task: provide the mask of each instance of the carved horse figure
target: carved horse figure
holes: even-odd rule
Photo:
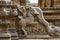
[[[32,16],[30,12],[27,8],[26,10],[26,7],[21,7],[17,9],[21,12],[19,13],[23,13],[19,16],[17,17],[20,19],[19,23],[21,27],[21,28],[24,32],[26,36],[28,36],[27,32],[25,30],[26,25],[32,24],[34,21],[34,19],[33,14]]]
[[[51,36],[59,36],[57,33],[59,32],[60,31],[56,29],[60,29],[59,28],[58,26],[57,28],[51,25],[49,25],[49,23],[44,19],[42,10],[38,7],[33,7],[25,6],[18,8],[20,12],[21,12],[23,16],[17,16],[21,19],[19,23],[21,24],[22,28],[22,29],[27,37],[27,33],[24,28],[27,26],[25,25],[32,24],[34,21],[34,15],[36,15],[37,19],[38,22],[43,24],[44,25],[46,26],[43,28],[47,29],[44,31],[48,31],[46,32]],[[58,32],[55,32],[57,31],[58,31]]]

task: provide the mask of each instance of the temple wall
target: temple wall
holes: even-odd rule
[[[60,0],[54,0],[54,7],[60,7]]]
[[[38,0],[38,5],[42,10],[43,11],[44,17],[49,23],[52,23],[53,25],[60,26],[60,8],[59,7],[60,7],[60,1],[59,0]],[[3,24],[0,23],[2,26],[0,26],[1,29],[3,29],[2,27],[5,27],[5,29],[4,30],[0,30],[0,31],[4,31],[4,30],[9,31],[10,32],[10,35],[13,35],[13,34],[11,34],[12,33],[15,32],[15,29],[17,27],[17,28],[20,28],[18,26],[21,26],[19,25],[19,19],[17,19],[17,15],[14,16],[9,16],[8,18],[9,18],[10,21],[10,24],[9,25],[11,26],[9,28],[10,30],[5,30],[8,29],[8,25],[7,28],[5,27],[5,23],[4,26],[3,26]],[[25,6],[26,5],[26,0],[11,0],[13,5],[12,6],[11,5],[9,5],[8,6],[5,4],[5,1],[2,2],[0,2],[0,7],[4,8],[4,7],[11,7],[11,8],[14,8],[14,5],[16,7],[17,4],[18,6]],[[5,16],[3,15],[3,16],[0,16],[0,18],[4,19],[4,17],[6,18],[7,16]],[[26,29],[29,29],[26,27]],[[10,36],[9,38],[11,38]],[[16,16],[16,19],[15,19]],[[41,25],[40,26],[42,27]],[[33,28],[31,27],[34,30]],[[39,31],[39,30],[36,30]],[[16,25],[16,24],[18,24]],[[3,4],[3,5],[2,5]],[[3,7],[2,6],[3,6]],[[17,19],[17,20],[16,19]],[[17,21],[18,21],[18,22]],[[15,33],[14,33],[15,34]],[[15,35],[14,35],[15,36]]]
[[[59,10],[60,10],[59,6],[60,8],[60,0],[38,0],[38,5],[41,9],[42,8],[44,15],[44,17],[47,21],[52,23],[56,25],[60,25],[60,21],[58,24],[58,20],[60,20],[59,16],[60,17],[60,15],[58,14],[60,14]],[[20,5],[21,5],[25,6],[26,4],[26,0],[22,0],[21,2],[20,0]],[[46,11],[45,12],[45,10],[46,10]],[[54,11],[55,11],[55,12],[54,13]]]
[[[41,9],[42,8],[44,14],[44,18],[48,21],[51,22],[52,20],[52,23],[56,25],[60,25],[60,23],[58,23],[58,20],[60,20],[59,16],[60,18],[59,12],[60,14],[59,10],[60,10],[59,6],[60,8],[60,0],[38,0],[38,5]],[[21,0],[23,1],[20,0],[20,5],[21,5],[25,6],[26,4],[26,0]],[[45,12],[45,10],[46,10],[46,11]],[[55,11],[55,12],[54,13],[54,11]],[[47,12],[47,13],[46,14],[46,12]],[[49,21],[49,19],[50,19],[50,20]]]
[[[21,6],[25,6],[26,4],[26,0],[20,0],[20,4]]]
[[[11,0],[13,5],[19,5],[20,7],[20,0]]]
[[[60,11],[59,13],[60,7],[59,9],[60,5],[60,0],[41,0],[41,3],[40,0],[39,1],[38,5],[41,9],[42,8],[44,14],[44,18],[49,22],[53,23],[55,25],[60,26],[60,20],[59,22],[60,18]]]
[[[40,8],[51,7],[59,7],[60,5],[60,0],[38,0],[38,6],[42,7]]]

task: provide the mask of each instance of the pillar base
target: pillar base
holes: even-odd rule
[[[0,33],[0,40],[11,40],[11,34],[9,33]]]

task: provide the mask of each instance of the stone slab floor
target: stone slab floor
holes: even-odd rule
[[[60,40],[60,39],[54,39],[56,38],[52,39],[18,39],[21,40]]]

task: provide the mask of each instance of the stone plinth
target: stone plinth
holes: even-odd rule
[[[11,35],[8,33],[0,33],[0,40],[11,40]]]

